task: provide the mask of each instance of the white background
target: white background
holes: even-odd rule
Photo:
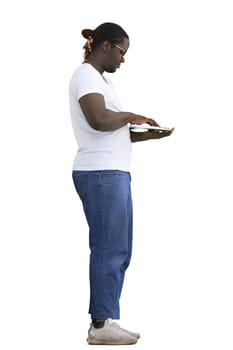
[[[134,145],[132,164],[134,211],[134,249],[132,262],[127,274],[121,301],[121,326],[141,332],[142,336],[136,347],[143,349],[176,349],[183,350],[232,349],[233,305],[232,258],[232,131],[233,55],[232,48],[233,16],[230,1],[182,0],[175,1],[169,0],[131,2],[124,0],[113,1],[6,0],[1,2],[0,13],[1,57],[0,93],[1,98],[0,159],[1,170],[0,195],[1,201],[0,284],[1,349],[47,350],[80,349],[88,347],[85,342],[89,319],[87,313],[89,297],[88,286],[88,233],[80,202],[75,192],[71,178],[71,169],[76,147],[70,120],[68,98],[68,85],[72,73],[82,62],[84,40],[80,33],[83,28],[94,28],[102,22],[111,21],[118,23],[129,33],[131,46],[121,70],[111,76],[125,109],[154,118],[163,126],[175,126],[175,132],[170,138]]]

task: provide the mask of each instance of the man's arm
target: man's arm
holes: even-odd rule
[[[112,131],[120,128],[129,123],[140,124],[144,123],[148,123],[151,125],[158,126],[158,124],[152,119],[139,115],[129,112],[116,112],[106,109],[105,103],[103,95],[96,93],[91,93],[86,95],[85,95],[79,99],[80,104],[83,112],[90,126],[95,129],[101,131]]]

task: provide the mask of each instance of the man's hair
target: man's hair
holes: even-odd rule
[[[83,47],[85,51],[84,54],[84,59],[86,59],[92,50],[93,50],[100,44],[105,41],[108,41],[113,44],[121,43],[125,38],[129,40],[129,37],[122,27],[114,23],[108,22],[107,22],[100,25],[95,29],[94,30],[88,29],[84,29],[82,30],[82,34],[87,40],[87,41]]]

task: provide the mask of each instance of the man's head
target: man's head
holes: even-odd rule
[[[87,29],[82,30],[82,34],[87,40],[84,46],[84,63],[94,57],[96,61],[96,59],[101,60],[104,70],[108,72],[114,72],[120,65],[124,60],[124,56],[129,46],[129,37],[127,33],[123,29],[123,28],[116,24],[107,22],[102,24],[98,26],[95,30]]]

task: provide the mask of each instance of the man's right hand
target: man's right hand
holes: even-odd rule
[[[154,120],[153,119],[138,115],[133,115],[135,116],[132,116],[131,124],[139,124],[137,125],[144,124],[148,124],[154,126],[159,126],[159,124]]]

